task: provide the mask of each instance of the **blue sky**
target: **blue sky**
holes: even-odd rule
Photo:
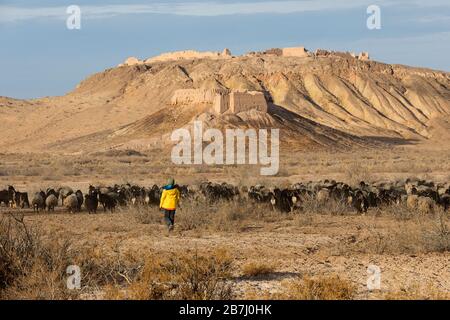
[[[450,0],[296,0],[276,1],[272,0],[228,1],[223,0],[209,1],[205,0],[105,1],[62,1],[10,1],[0,0],[0,95],[18,98],[31,98],[64,94],[89,75],[117,65],[130,56],[146,58],[163,52],[188,49],[205,50],[221,50],[226,47],[236,54],[276,47],[303,46],[311,50],[318,48],[347,51],[369,51],[373,59],[390,63],[398,63],[450,71]],[[66,8],[70,5],[78,5],[81,9],[81,30],[66,29]],[[369,30],[366,25],[368,15],[366,10],[369,5],[378,5],[381,9],[381,30]]]

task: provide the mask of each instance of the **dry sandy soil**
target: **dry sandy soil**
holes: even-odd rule
[[[439,235],[441,231],[438,218],[420,216],[406,219],[391,211],[370,211],[367,215],[359,216],[349,211],[340,216],[327,213],[312,213],[296,215],[282,215],[261,211],[257,219],[254,213],[217,221],[216,218],[204,225],[191,221],[193,207],[187,206],[178,212],[176,231],[169,235],[161,222],[161,214],[155,210],[125,210],[119,213],[90,215],[84,213],[72,215],[63,212],[34,214],[26,212],[25,223],[40,231],[45,242],[68,240],[72,248],[79,250],[94,250],[98,259],[109,260],[112,256],[126,264],[131,260],[141,266],[145,264],[145,257],[172,256],[193,256],[197,253],[212,252],[219,248],[227,250],[232,255],[232,275],[233,293],[236,298],[257,298],[272,299],[285,292],[291,283],[308,276],[321,278],[336,275],[354,286],[354,299],[437,298],[447,298],[450,291],[450,256],[446,251],[450,243],[449,235]],[[367,287],[367,267],[372,264],[381,267],[381,290],[369,291]],[[83,293],[80,298],[105,298],[104,286],[83,287]],[[264,269],[255,275],[245,269],[249,263]],[[223,206],[210,209],[218,216],[223,216]],[[127,283],[117,286],[126,290]]]

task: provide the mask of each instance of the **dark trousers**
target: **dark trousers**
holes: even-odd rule
[[[165,222],[170,230],[171,229],[172,229],[174,225],[175,219],[175,210],[168,210],[164,209],[164,218]]]

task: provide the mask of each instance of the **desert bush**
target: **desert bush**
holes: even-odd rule
[[[383,299],[386,300],[450,300],[450,293],[441,289],[440,290],[430,285],[424,287],[424,288],[419,285],[413,285],[406,288],[403,288],[399,291],[391,291],[384,294]]]
[[[196,252],[190,256],[185,253],[168,256],[153,256],[148,259],[138,280],[134,282],[128,287],[122,290],[115,288],[111,288],[107,292],[106,298],[147,300],[166,299],[212,300],[217,299],[231,299],[233,296],[233,290],[232,285],[229,280],[231,276],[232,259],[226,250],[218,250],[213,253],[204,253],[200,254]]]
[[[347,280],[342,279],[338,276],[322,276],[320,277],[306,277],[302,279],[292,281],[287,284],[285,290],[276,297],[279,299],[302,300],[350,300],[354,298],[356,294],[356,288],[352,283]]]
[[[120,211],[125,211],[125,212],[133,214],[137,222],[144,224],[156,224],[161,223],[163,216],[162,211],[160,210],[156,207],[151,207],[147,205],[137,205],[137,206],[126,208],[125,209],[121,208],[117,209]]]
[[[111,157],[130,156],[145,157],[145,154],[143,154],[140,152],[132,149],[129,149],[125,150],[110,150],[102,152],[95,152],[90,154],[93,156],[100,156]]]
[[[439,211],[432,224],[430,229],[423,233],[423,236],[425,251],[430,252],[450,252],[450,230],[448,224],[448,218],[443,211]]]
[[[213,205],[206,202],[198,201],[191,201],[184,203],[182,209],[177,211],[176,221],[178,221],[181,230],[183,231],[199,229],[219,231],[233,231],[240,230],[241,225],[244,220],[256,214],[245,204],[240,204],[233,202],[220,202]]]
[[[390,225],[385,228],[381,229],[376,226],[368,227],[370,233],[364,240],[357,243],[357,251],[367,253],[386,254],[390,254],[444,252],[450,251],[450,234],[448,218],[443,212],[434,216],[415,216],[407,220],[398,221],[396,224]]]
[[[84,291],[90,290],[105,286],[118,286],[128,284],[130,284],[137,279],[143,267],[143,260],[138,260],[133,254],[122,255],[116,250],[114,250],[107,255],[95,250],[94,248],[88,248],[90,249],[80,250],[73,254],[74,258],[72,263],[79,266],[82,271],[82,276],[81,280]]]
[[[258,277],[270,274],[274,272],[275,268],[273,265],[266,263],[262,262],[253,262],[255,261],[245,264],[242,268],[242,272],[244,277]]]
[[[178,225],[177,229],[184,231],[194,230],[200,228],[206,228],[211,221],[212,217],[207,205],[202,206],[202,205],[197,206],[192,202],[183,203],[183,208],[178,210],[176,215],[175,220]]]
[[[338,200],[331,198],[327,201],[322,202],[317,200],[315,196],[307,196],[302,197],[301,208],[302,213],[311,214],[324,214],[341,215],[349,213],[352,209],[347,204],[346,200]]]
[[[398,204],[394,203],[389,205],[380,206],[382,207],[377,208],[377,214],[380,215],[385,215],[394,217],[396,220],[401,221],[405,221],[410,220],[417,217],[418,214],[407,208],[406,203],[402,202]]]
[[[115,251],[111,252],[107,255],[101,253],[94,248],[74,250],[70,248],[68,241],[46,243],[41,240],[40,232],[28,228],[21,217],[17,218],[10,217],[0,219],[0,299],[78,299],[81,295],[107,285],[118,286],[132,283],[142,271],[143,264],[131,255],[121,255]],[[78,290],[67,290],[67,277],[66,270],[69,265],[78,265],[81,270],[81,281],[82,287]]]
[[[258,213],[252,210],[248,204],[241,204],[234,202],[226,204],[226,203],[221,204],[217,211],[215,212],[212,226],[215,230],[220,231],[232,231],[241,230],[243,221],[248,219],[250,220],[255,217]]]
[[[65,275],[66,268],[70,263],[69,247],[66,242],[61,245],[54,243],[50,245],[43,244],[37,231],[29,229],[24,222],[23,217],[3,217],[0,221],[0,299],[62,299],[73,298],[77,296],[76,291],[70,291],[66,288]]]
[[[350,184],[355,185],[359,183],[360,181],[364,181],[367,182],[372,180],[373,178],[371,174],[370,175],[371,169],[357,162],[351,162],[350,164],[345,167],[345,174],[346,178]]]

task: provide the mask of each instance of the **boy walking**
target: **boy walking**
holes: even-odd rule
[[[163,190],[160,201],[160,209],[164,210],[164,219],[168,227],[169,232],[174,229],[175,215],[178,204],[180,197],[180,193],[177,186],[173,178],[169,178],[167,185],[163,187]]]

